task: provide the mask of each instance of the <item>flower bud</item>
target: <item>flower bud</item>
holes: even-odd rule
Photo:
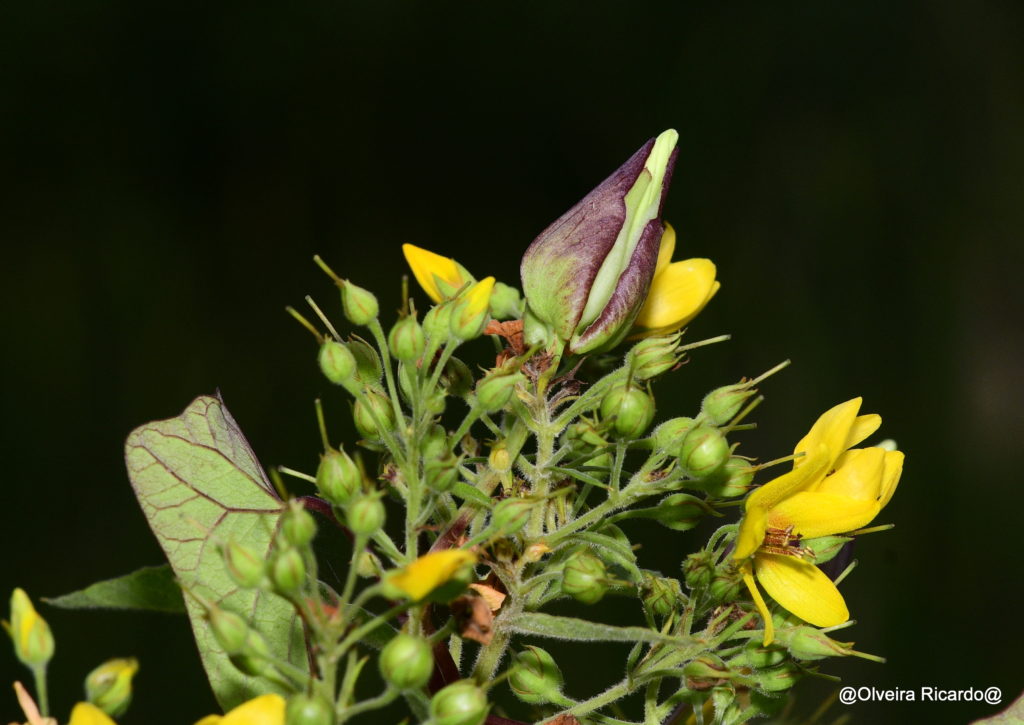
[[[358,378],[360,387],[377,386],[383,377],[383,366],[377,351],[370,345],[361,339],[355,338],[346,344],[356,361]]]
[[[524,332],[529,345],[554,335],[569,344],[569,351],[577,354],[611,348],[625,336],[644,303],[655,271],[662,232],[661,209],[674,164],[677,132],[670,130],[647,142],[627,162],[537,237],[523,257],[521,273],[528,310]]]
[[[742,722],[748,718],[739,718],[740,710],[736,701],[736,688],[730,681],[714,686],[711,690],[711,699],[717,722],[730,723]]]
[[[684,599],[679,583],[676,579],[672,578],[649,575],[645,578],[642,590],[643,603],[648,612],[655,616],[666,617],[670,615]]]
[[[691,591],[709,587],[716,570],[713,554],[705,550],[701,550],[686,557],[683,562],[682,567],[685,583]]]
[[[525,381],[525,376],[517,371],[506,371],[501,368],[497,368],[488,372],[479,382],[476,387],[477,400],[481,408],[487,412],[497,411],[505,407],[511,398],[517,384]]]
[[[270,661],[270,649],[262,635],[254,630],[249,630],[244,641],[241,651],[230,658],[235,667],[245,674],[258,677],[273,672],[275,668]]]
[[[741,587],[741,580],[736,572],[732,572],[715,571],[716,573],[712,578],[708,590],[711,600],[717,603],[726,603],[734,601],[738,597]]]
[[[731,457],[722,467],[700,482],[700,487],[716,498],[732,498],[744,495],[752,488],[754,471],[749,461],[740,457]]]
[[[283,595],[289,595],[299,591],[305,582],[307,572],[303,556],[297,549],[289,547],[277,551],[272,559],[271,568],[271,580],[276,590]]]
[[[348,528],[356,535],[370,536],[382,528],[386,519],[386,512],[383,504],[377,496],[372,494],[358,497],[351,501],[346,509],[346,520]]]
[[[518,319],[522,317],[523,305],[519,291],[515,288],[500,282],[496,282],[492,291],[489,304],[489,310],[492,317],[499,320]]]
[[[751,383],[747,382],[717,388],[706,395],[702,402],[701,409],[702,414],[713,424],[719,426],[724,425],[737,415],[747,400],[756,393],[756,390],[750,387]]]
[[[335,505],[342,506],[346,504],[353,495],[362,488],[362,477],[357,465],[343,450],[329,449],[321,458],[316,475],[316,485],[319,492],[326,500]]]
[[[836,656],[848,656],[856,653],[852,650],[853,642],[841,643],[830,638],[823,632],[815,628],[807,626],[801,626],[794,629],[789,637],[789,652],[796,658],[800,660],[816,660]]]
[[[235,655],[240,653],[244,650],[250,630],[246,622],[238,615],[214,605],[207,609],[206,616],[216,640],[228,655]]]
[[[799,666],[793,661],[788,661],[774,667],[761,670],[756,673],[757,688],[767,692],[779,692],[792,688],[801,677],[802,672]]]
[[[448,584],[454,584],[452,599],[470,583],[464,580],[463,573],[467,571],[471,577],[471,565],[478,561],[474,552],[458,549],[446,549],[425,554],[401,569],[391,572],[384,581],[394,591],[395,597],[404,596],[415,601],[420,600],[438,591],[445,590],[443,594],[448,595]]]
[[[593,423],[585,419],[583,419],[569,426],[565,434],[569,440],[587,445],[596,448],[608,445],[607,440]]]
[[[138,661],[134,658],[111,659],[97,667],[86,677],[85,684],[86,699],[112,717],[118,717],[126,711],[132,698],[132,678],[138,670]]]
[[[366,325],[377,318],[379,311],[379,306],[376,298],[371,292],[343,279],[341,283],[341,294],[344,313],[347,319],[355,325]]]
[[[509,684],[514,694],[524,702],[537,705],[551,703],[559,704],[565,700],[561,692],[564,684],[564,678],[552,656],[545,650],[537,646],[526,645],[526,649],[515,654],[512,665],[513,669],[509,679]]]
[[[472,388],[474,380],[473,374],[465,363],[457,358],[452,357],[444,367],[440,380],[441,385],[446,389],[449,395],[460,397],[465,397]]]
[[[611,422],[613,431],[620,437],[636,439],[641,437],[652,421],[655,413],[655,405],[653,399],[641,389],[627,384],[623,384],[612,388],[603,398],[600,408],[601,418]]]
[[[696,478],[703,478],[713,473],[726,463],[731,452],[728,442],[718,429],[705,424],[699,424],[690,430],[681,443],[679,455],[680,464],[687,473]]]
[[[748,641],[739,657],[742,662],[758,670],[779,665],[787,659],[788,655],[787,651],[783,648],[775,645],[763,646],[760,638]]]
[[[48,624],[36,611],[29,597],[23,589],[17,587],[12,593],[10,604],[10,623],[4,623],[13,641],[16,656],[22,663],[31,668],[38,668],[46,665],[53,656],[55,648],[55,641]]]
[[[426,338],[436,345],[441,345],[451,337],[451,314],[454,304],[447,302],[433,307],[425,314],[422,325]]]
[[[379,578],[384,570],[379,558],[372,552],[368,550],[364,550],[357,558],[356,563],[358,577],[367,578]]]
[[[683,493],[676,493],[665,498],[658,504],[655,519],[664,526],[677,531],[686,531],[695,527],[711,509],[697,497]]]
[[[471,274],[457,261],[411,244],[403,244],[403,253],[418,283],[435,303],[440,303],[453,297],[463,288],[474,280]]]
[[[264,556],[249,547],[242,545],[231,539],[220,549],[228,573],[234,583],[244,589],[258,588],[262,582],[265,574],[266,562]]]
[[[460,680],[441,689],[431,698],[430,708],[431,722],[435,725],[481,725],[486,718],[489,706],[485,693],[471,680]]]
[[[580,551],[571,555],[564,564],[561,588],[564,593],[585,604],[593,604],[599,601],[607,591],[606,568],[603,562],[595,556],[584,551]]]
[[[854,539],[852,537],[838,536],[825,536],[812,539],[807,539],[801,540],[800,544],[801,548],[808,550],[813,554],[813,562],[816,564],[826,563],[835,557],[843,548],[848,543]]]
[[[666,451],[677,451],[687,433],[694,427],[695,423],[694,419],[686,417],[677,417],[666,421],[659,425],[653,432],[651,437],[656,449]]]
[[[627,362],[633,379],[641,381],[652,379],[670,370],[680,362],[676,352],[679,346],[680,334],[646,338],[638,343],[632,348],[627,356]]]
[[[688,685],[691,689],[700,690],[705,690],[717,685],[733,676],[731,669],[720,657],[711,653],[705,653],[684,664],[682,671]]]
[[[357,363],[354,355],[345,344],[334,340],[327,340],[321,346],[318,356],[318,360],[320,368],[325,377],[332,383],[343,386],[347,389],[351,389],[357,385]]]
[[[517,533],[526,525],[537,502],[526,498],[513,497],[502,500],[496,504],[491,515],[491,525],[503,534],[510,535]]]
[[[469,340],[477,337],[481,334],[489,319],[488,308],[490,296],[495,282],[494,277],[488,277],[471,286],[456,299],[450,320],[452,335],[461,340]]]
[[[428,682],[433,671],[434,660],[430,645],[426,640],[404,633],[399,633],[392,638],[381,651],[378,661],[379,668],[384,680],[399,690],[412,690],[421,688]]]
[[[400,318],[391,329],[388,338],[388,347],[396,359],[406,362],[412,362],[418,360],[424,353],[426,345],[425,335],[422,328],[415,318],[411,315]]]
[[[371,388],[366,390],[364,396],[356,400],[353,410],[353,419],[357,429],[362,436],[368,440],[376,441],[382,439],[382,432],[389,432],[394,430],[396,422],[390,399],[383,393]]]
[[[306,547],[314,539],[317,530],[316,523],[312,515],[300,504],[295,501],[282,516],[281,531],[284,538],[291,545],[298,548]]]
[[[288,700],[285,712],[284,725],[333,725],[336,721],[334,709],[331,703],[321,696],[299,693],[294,695]]]
[[[507,446],[507,441],[504,439],[496,441],[492,446],[488,458],[488,464],[493,471],[500,473],[506,473],[512,470],[512,461]]]
[[[459,459],[451,453],[446,453],[443,457],[427,460],[424,465],[424,478],[429,488],[435,491],[442,492],[450,491],[459,478]]]

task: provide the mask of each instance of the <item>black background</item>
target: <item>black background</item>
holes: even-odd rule
[[[694,413],[705,390],[792,358],[795,365],[766,384],[759,431],[743,434],[743,451],[766,459],[786,454],[821,411],[858,394],[909,456],[900,489],[880,518],[898,527],[858,542],[860,567],[842,587],[858,626],[842,633],[890,663],[829,662],[846,684],[908,689],[1000,686],[1008,701],[1020,692],[1021,508],[1022,357],[1021,230],[1024,223],[1024,11],[1014,2],[457,2],[137,3],[81,1],[6,3],[0,10],[0,237],[3,241],[3,556],[0,591],[23,585],[35,597],[54,595],[162,560],[122,469],[122,439],[136,424],[177,414],[195,395],[219,388],[264,463],[312,469],[319,449],[311,400],[326,396],[336,436],[345,433],[343,401],[315,373],[313,340],[282,312],[311,292],[338,316],[332,286],[308,260],[318,251],[344,275],[377,292],[388,320],[398,306],[403,241],[455,256],[472,272],[516,284],[519,257],[532,237],[657,132],[672,126],[680,131],[679,160],[665,215],[679,231],[678,255],[714,258],[724,287],[690,332],[693,337],[732,333],[734,341],[697,353],[689,366],[657,387],[660,417]],[[134,653],[143,661],[127,723],[187,723],[214,709],[184,619],[145,614],[69,613],[43,608],[58,637],[51,696],[62,718],[78,697],[81,677],[103,658]],[[889,704],[832,708],[860,722],[962,722],[994,712],[992,705]],[[700,537],[666,531],[642,535],[642,562],[671,574]],[[592,653],[565,660],[572,695],[584,696],[621,675],[616,654],[599,670]],[[797,689],[798,706],[810,712],[834,687],[823,682]],[[27,676],[3,655],[0,681]],[[0,720],[15,718],[13,697],[0,698]]]

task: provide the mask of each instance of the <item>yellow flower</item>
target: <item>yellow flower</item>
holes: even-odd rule
[[[706,305],[720,288],[720,283],[715,279],[716,267],[709,259],[696,258],[675,262],[670,262],[675,246],[676,235],[671,225],[667,224],[661,239],[656,269],[647,297],[634,324],[644,329],[641,334],[645,336],[665,334],[677,330],[690,322]]]
[[[772,618],[754,580],[779,604],[803,620],[820,627],[836,626],[850,618],[845,602],[834,583],[811,562],[809,552],[800,547],[800,540],[852,531],[868,524],[891,499],[902,471],[903,453],[876,447],[851,449],[879,428],[882,419],[876,415],[859,415],[860,397],[841,404],[824,413],[794,449],[799,455],[792,470],[757,489],[747,498],[733,556],[739,562],[744,581],[765,623],[765,646],[774,638]]]
[[[53,656],[55,644],[51,630],[45,620],[39,615],[25,591],[17,587],[12,593],[10,601],[11,621],[2,623],[12,638],[16,655],[21,662],[32,668],[46,665]]]
[[[79,702],[74,707],[71,713],[70,721],[67,725],[116,725],[114,722],[104,711],[92,704],[87,702]]]
[[[437,588],[451,580],[465,565],[475,563],[477,558],[472,552],[459,549],[447,549],[442,551],[432,552],[420,557],[410,564],[390,576],[388,582],[413,600],[420,600]]]
[[[452,258],[445,257],[410,244],[403,244],[403,253],[418,283],[436,304],[452,297],[467,284],[474,281],[472,275],[461,265]]]
[[[286,702],[279,694],[266,694],[252,699],[236,707],[223,716],[217,715],[210,715],[198,721],[195,725],[284,725]]]

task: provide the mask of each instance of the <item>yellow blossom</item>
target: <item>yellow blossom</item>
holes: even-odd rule
[[[771,616],[754,578],[778,604],[814,626],[827,627],[839,624],[850,618],[844,599],[833,582],[807,558],[811,555],[799,546],[801,540],[853,531],[868,524],[891,499],[902,471],[903,453],[876,447],[856,449],[851,448],[876,431],[882,422],[878,415],[859,415],[860,397],[841,404],[824,413],[795,448],[794,469],[757,489],[747,498],[733,556],[740,564],[743,579],[765,622],[764,644],[769,644],[774,636]]]
[[[276,694],[266,694],[252,699],[236,707],[223,716],[217,715],[210,715],[198,721],[195,725],[284,725],[286,704],[284,698]]]
[[[452,258],[445,257],[410,244],[403,244],[403,253],[418,283],[435,303],[439,303],[454,296],[459,290],[475,280],[466,269]]]
[[[472,552],[459,549],[447,549],[442,551],[432,552],[420,557],[410,564],[390,576],[388,582],[413,600],[422,599],[434,590],[452,579],[465,565],[475,563],[477,558]]]
[[[676,240],[674,229],[667,223],[661,239],[656,269],[647,297],[634,324],[643,329],[642,336],[671,333],[689,323],[706,305],[720,288],[720,283],[715,279],[716,267],[709,259],[697,258],[671,262]]]
[[[78,702],[72,710],[70,720],[68,725],[115,725],[114,721],[102,710],[98,707],[88,702]]]

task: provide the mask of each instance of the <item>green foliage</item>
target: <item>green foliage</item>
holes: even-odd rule
[[[145,567],[123,576],[95,583],[83,589],[45,600],[50,605],[68,609],[110,609],[141,610],[171,613],[185,613],[185,603],[171,567],[166,564],[158,566]]]

